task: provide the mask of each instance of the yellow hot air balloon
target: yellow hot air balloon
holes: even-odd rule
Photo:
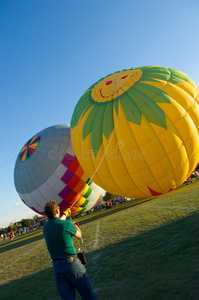
[[[85,171],[94,182],[110,193],[128,197],[145,198],[164,193],[176,188],[183,183],[195,168],[199,160],[199,88],[185,73],[169,68],[157,66],[146,66],[127,69],[111,74],[92,85],[82,96],[76,106],[71,121],[71,135],[73,148],[80,164]]]

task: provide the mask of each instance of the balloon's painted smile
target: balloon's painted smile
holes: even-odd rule
[[[91,93],[93,100],[97,102],[105,102],[110,101],[116,98],[121,95],[134,85],[141,77],[143,73],[142,72],[142,71],[138,69],[136,70],[127,70],[112,74],[98,82],[93,89]]]

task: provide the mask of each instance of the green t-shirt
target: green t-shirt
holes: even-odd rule
[[[49,219],[44,225],[43,230],[43,232],[47,246],[49,252],[52,260],[58,258],[68,258],[76,254],[77,254],[76,250],[73,243],[72,236],[76,236],[77,230],[72,221],[68,220],[62,220],[56,217],[56,218]]]

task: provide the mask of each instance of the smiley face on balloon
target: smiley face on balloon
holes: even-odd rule
[[[93,99],[97,102],[103,102],[110,101],[116,98],[121,95],[126,91],[141,78],[142,74],[142,70],[125,70],[127,71],[123,71],[116,73],[112,74],[98,82],[92,90],[91,95]]]

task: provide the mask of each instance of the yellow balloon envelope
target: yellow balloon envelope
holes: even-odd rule
[[[145,198],[164,193],[176,188],[183,183],[195,168],[199,160],[199,88],[188,76],[181,72],[170,68],[155,66],[147,66],[128,69],[111,74],[92,85],[82,96],[76,106],[71,121],[71,134],[73,149],[82,167],[92,180],[106,191],[123,196],[138,198]]]

